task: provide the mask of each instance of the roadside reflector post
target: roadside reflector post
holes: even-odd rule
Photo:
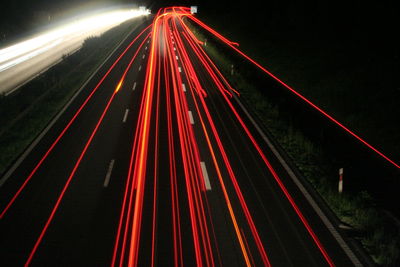
[[[196,6],[191,6],[190,9],[191,14],[196,14],[198,10],[198,7]]]
[[[339,177],[338,192],[341,193],[342,193],[343,189],[343,168],[340,168],[339,171]]]

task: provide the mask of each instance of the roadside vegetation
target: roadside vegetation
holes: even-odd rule
[[[55,116],[95,70],[115,48],[120,42],[133,28],[141,23],[141,18],[140,18],[123,23],[97,37],[93,37],[86,39],[81,49],[71,55],[64,55],[61,62],[8,96],[0,95],[0,177],[18,157],[33,141],[41,132],[51,120]]]
[[[251,71],[234,67],[234,75],[231,75],[231,67],[241,64],[228,50],[224,49],[207,34],[200,29],[191,25],[200,41],[207,39],[207,45],[203,47],[231,83],[241,94],[241,99],[252,112],[254,116],[258,118],[290,158],[300,172],[320,195],[342,223],[349,228],[346,231],[349,237],[357,241],[363,246],[374,262],[380,266],[400,266],[400,230],[398,222],[388,213],[376,204],[376,200],[364,189],[348,191],[344,190],[342,194],[338,194],[338,171],[331,155],[322,149],[319,143],[307,136],[304,132],[293,120],[281,106],[265,95],[251,77]],[[334,109],[335,104],[346,89],[346,81],[340,80],[335,84],[344,89],[329,93],[330,101],[326,106]],[[278,60],[283,58],[276,57],[269,66],[275,64],[279,74],[283,72],[283,68],[289,64],[288,60],[284,63]],[[302,85],[300,76],[290,72],[287,76],[292,83]],[[388,110],[394,109],[391,98],[385,102]],[[393,139],[388,138],[387,143],[393,142],[395,152],[398,148]],[[358,100],[354,99],[354,106],[347,109],[357,109]],[[318,92],[312,92],[314,96],[323,95],[321,88]],[[358,124],[362,130],[362,124],[366,125],[366,120]],[[311,84],[309,90],[317,90]],[[353,116],[362,116],[362,111]],[[330,83],[336,83],[332,79]],[[342,105],[350,105],[349,102]]]

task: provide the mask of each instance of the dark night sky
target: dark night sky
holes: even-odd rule
[[[275,28],[281,31],[289,31],[294,30],[298,32],[322,31],[333,31],[337,35],[352,35],[356,32],[366,32],[373,35],[385,32],[395,31],[396,10],[391,4],[384,1],[377,1],[371,2],[358,0],[350,1],[329,1],[313,0],[309,1],[281,0],[266,0],[256,4],[246,1],[207,0],[179,1],[170,1],[140,0],[136,1],[126,0],[45,0],[22,0],[1,2],[0,27],[1,32],[14,31],[29,29],[29,25],[40,24],[41,17],[48,13],[59,15],[64,11],[82,7],[88,9],[97,6],[112,4],[134,3],[143,4],[152,8],[154,14],[159,7],[174,5],[198,5],[200,13],[216,17],[220,16],[225,19],[236,19],[245,26],[256,25],[261,29],[270,28]]]

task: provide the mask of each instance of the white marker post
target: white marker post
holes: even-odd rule
[[[191,6],[190,8],[191,14],[196,14],[198,10],[198,7],[196,6]]]
[[[338,192],[341,193],[342,193],[343,189],[343,168],[340,168],[339,171],[339,177]]]

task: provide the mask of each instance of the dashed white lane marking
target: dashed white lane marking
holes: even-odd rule
[[[127,119],[129,111],[129,109],[126,109],[122,122],[125,123]]]
[[[142,67],[140,64],[138,71],[141,71]]]
[[[194,124],[194,120],[193,115],[191,111],[188,111],[190,122],[192,124]]]
[[[174,46],[174,51],[176,51],[176,48]]]
[[[132,88],[133,92],[134,91],[137,85],[137,83],[135,81]]]
[[[181,72],[182,72],[182,71],[181,67],[178,67],[178,71]]]
[[[318,215],[329,231],[331,233],[350,259],[355,266],[363,266],[358,258],[349,247],[346,242],[341,235],[336,229],[307,190],[300,181],[299,179],[289,166],[275,147],[275,146],[264,133],[263,131],[250,114],[241,102],[238,97],[234,94],[235,99],[241,108],[255,127],[257,131],[270,148],[278,160],[292,179],[312,207]]]
[[[179,59],[177,55],[176,58],[177,61]]]
[[[186,92],[186,87],[184,83],[182,83],[182,88],[183,92]]]
[[[148,47],[146,45],[145,49],[146,51]]]
[[[111,175],[115,161],[116,160],[112,159],[109,165],[105,179],[103,185],[104,187],[108,187],[110,181]]]
[[[205,162],[200,162],[201,168],[203,175],[205,186],[206,190],[209,191],[212,189],[211,186],[209,178],[206,167]]]
[[[145,54],[143,54],[142,59],[146,58],[145,57]]]

